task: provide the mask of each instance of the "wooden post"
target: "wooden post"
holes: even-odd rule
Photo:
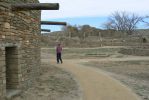
[[[12,11],[18,11],[31,10],[59,10],[59,4],[57,3],[24,3],[20,4],[18,3],[16,4],[12,4],[11,7]]]
[[[41,21],[41,25],[62,25],[66,26],[68,24],[65,22],[60,22],[48,21]]]
[[[51,32],[51,30],[49,29],[41,29],[41,31],[47,32]]]
[[[84,41],[86,37],[86,33],[84,31]]]
[[[71,37],[71,32],[69,32],[69,40]]]
[[[102,39],[100,31],[99,33],[99,38],[101,46],[102,48],[103,44],[102,46]]]

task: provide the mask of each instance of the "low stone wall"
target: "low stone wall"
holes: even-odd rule
[[[129,55],[142,56],[149,56],[149,49],[137,48],[123,48],[118,52],[124,54]]]

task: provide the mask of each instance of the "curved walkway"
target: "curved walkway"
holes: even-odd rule
[[[68,71],[75,75],[75,76],[79,83],[81,87],[83,94],[83,100],[140,100],[138,96],[135,94],[128,88],[122,84],[118,81],[114,79],[109,76],[104,72],[100,70],[93,67],[88,67],[78,64],[77,65],[77,61],[68,60],[64,60],[66,61],[62,64],[56,64],[55,61],[51,61],[50,63],[56,66],[63,68]]]

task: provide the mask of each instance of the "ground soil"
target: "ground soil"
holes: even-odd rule
[[[80,92],[79,87],[74,78],[71,74],[62,69],[52,65],[48,64],[44,62],[42,62],[41,68],[41,72],[39,77],[34,84],[34,85],[25,91],[23,91],[20,95],[13,98],[11,99],[14,100],[80,100]]]
[[[51,61],[51,63],[55,65],[65,69],[70,72],[73,73],[80,84],[80,85],[82,89],[83,96],[83,100],[140,100],[140,99],[132,90],[125,86],[123,84],[116,80],[111,77],[101,70],[90,66],[90,67],[85,66],[78,64],[83,61],[75,59],[74,59],[72,60],[64,60],[66,61],[62,64],[56,64],[55,61]]]
[[[98,60],[94,61],[90,61],[86,63],[85,64],[85,65],[90,66],[92,66],[103,70],[107,72],[108,72],[108,74],[124,83],[124,84],[133,89],[136,93],[137,94],[144,100],[149,100],[149,61],[144,60],[139,60],[139,56],[137,61],[137,59],[132,60],[134,59],[128,60],[130,59],[123,61],[116,60],[112,61],[113,60],[109,61],[100,61]],[[142,58],[141,56],[140,59]],[[135,56],[134,58],[136,58]]]
[[[79,53],[75,53],[74,52],[72,56],[70,51],[69,55],[65,55],[63,56],[67,59],[63,59],[64,64],[56,64],[55,57],[54,53],[49,53],[49,49],[45,49],[41,51],[42,62],[41,73],[35,85],[22,93],[21,95],[13,99],[14,100],[83,100],[97,100],[140,100],[140,99],[136,94],[140,96],[145,100],[149,100],[148,93],[149,90],[148,85],[149,81],[148,80],[148,73],[149,68],[148,64],[149,58],[147,57],[140,57],[123,55],[111,54],[111,49],[110,52],[105,54],[110,56],[98,56],[89,55],[91,51],[86,51],[89,53],[84,54],[80,53],[82,55],[80,60],[80,56],[76,57],[73,57],[79,54]],[[116,52],[113,49],[112,52]],[[120,80],[122,82],[120,82],[116,80]],[[105,50],[102,51],[105,53]],[[80,51],[82,50],[77,50]]]

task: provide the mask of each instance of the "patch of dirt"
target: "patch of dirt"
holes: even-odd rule
[[[125,84],[129,87],[133,89],[143,100],[149,100],[149,62],[147,61],[90,61],[86,63],[83,63],[88,66],[93,66],[101,69],[106,71],[109,74],[115,78],[119,80]]]
[[[50,65],[47,63],[42,63],[41,72],[39,77],[33,87],[32,87],[25,91],[20,95],[19,96],[12,99],[13,100],[79,100],[79,91],[78,86],[76,82],[71,74],[65,71],[64,70],[54,66]]]

